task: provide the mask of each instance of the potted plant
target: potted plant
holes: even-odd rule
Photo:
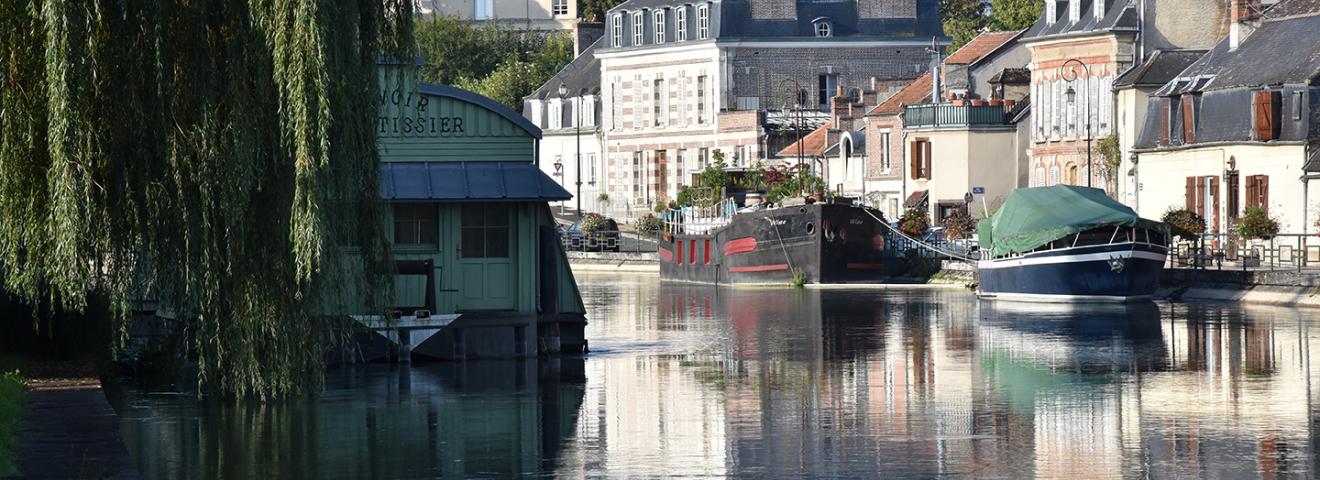
[[[952,241],[962,239],[975,229],[975,221],[965,212],[959,210],[944,219],[943,224],[944,229],[943,234],[947,240]]]
[[[1259,239],[1260,240],[1265,240],[1270,238],[1277,234],[1280,228],[1277,220],[1268,214],[1263,208],[1257,207],[1248,207],[1245,211],[1243,216],[1239,218],[1235,228],[1238,234],[1247,240]]]
[[[900,219],[900,223],[899,230],[908,235],[914,237],[919,237],[924,234],[930,228],[930,219],[929,214],[925,208],[908,208],[904,213]]]
[[[971,102],[971,106],[978,107],[986,106],[985,105],[985,100],[981,99],[972,99]]]
[[[1169,208],[1162,216],[1161,221],[1173,227],[1175,235],[1176,234],[1193,238],[1205,232],[1206,225],[1203,218],[1199,215],[1191,211],[1184,208]]]
[[[1012,109],[1015,104],[1015,100],[1010,99],[1006,99],[1002,101],[1005,108],[1006,109]]]

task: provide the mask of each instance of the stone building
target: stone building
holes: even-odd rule
[[[1123,153],[1108,161],[1099,156],[1099,141],[1119,133],[1119,120],[1136,121],[1136,115],[1117,111],[1114,84],[1118,76],[1139,65],[1155,52],[1164,50],[1210,48],[1225,29],[1226,17],[1222,2],[1209,0],[1062,0],[1046,2],[1041,17],[1021,38],[1031,51],[1031,92],[1033,115],[1031,130],[1031,187],[1063,183],[1101,187],[1120,200],[1128,183],[1119,180],[1130,168]]]
[[[873,78],[887,89],[900,86],[921,73],[929,61],[925,50],[933,37],[943,37],[936,0],[850,0],[835,2],[800,2],[788,0],[732,0],[719,2],[664,0],[630,0],[608,11],[604,44],[595,52],[601,63],[602,125],[606,148],[609,196],[639,207],[673,197],[680,186],[690,184],[692,175],[714,159],[717,153],[730,165],[747,165],[771,152],[766,132],[772,117],[785,118],[784,111],[800,108],[824,111],[838,86],[864,86]]]
[[[531,94],[524,98],[523,115],[543,131],[543,137],[538,145],[538,164],[541,170],[574,195],[575,199],[558,202],[556,211],[577,213],[579,206],[583,212],[602,212],[609,203],[601,201],[599,194],[606,192],[606,174],[603,154],[603,134],[599,122],[601,110],[600,93],[600,62],[594,55],[601,41],[597,40],[576,56],[570,63]]]
[[[1137,159],[1135,171],[1138,213],[1156,219],[1169,207],[1183,207],[1202,215],[1211,233],[1229,233],[1247,208],[1260,207],[1279,220],[1282,233],[1311,233],[1316,203],[1310,196],[1315,178],[1320,178],[1320,114],[1316,107],[1320,91],[1320,0],[1287,0],[1267,9],[1255,0],[1233,0],[1230,14],[1233,20],[1229,35],[1155,92],[1147,103],[1143,127],[1134,147]]]
[[[417,12],[424,14],[451,15],[465,20],[505,22],[514,27],[530,30],[567,30],[572,28],[578,17],[576,0],[524,0],[520,1],[502,0],[417,0]]]

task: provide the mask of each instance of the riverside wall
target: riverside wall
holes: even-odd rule
[[[1165,270],[1161,288],[1157,293],[1157,297],[1177,301],[1228,301],[1271,305],[1320,308],[1320,271],[1253,271],[1231,270],[1204,270],[1173,268]]]

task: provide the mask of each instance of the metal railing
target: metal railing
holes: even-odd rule
[[[1175,238],[1170,245],[1168,264],[1170,268],[1211,269],[1224,270],[1299,270],[1320,268],[1320,234],[1277,234],[1268,239],[1256,239],[1246,240],[1237,234],[1204,234],[1194,239]]]
[[[660,215],[665,224],[664,231],[671,234],[707,234],[716,228],[727,225],[738,211],[738,207],[733,198],[726,198],[708,206],[691,206],[668,209]]]
[[[987,106],[973,106],[969,105],[957,106],[950,104],[923,104],[905,107],[904,120],[905,127],[911,128],[953,126],[984,125],[1006,125],[1006,110],[1003,105]]]
[[[565,251],[572,252],[605,252],[628,253],[655,253],[658,248],[659,233],[653,234],[648,234],[636,231],[612,230],[610,231],[594,231],[589,234],[583,234],[579,232],[560,232],[560,240]]]

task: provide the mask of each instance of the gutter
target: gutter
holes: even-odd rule
[[[1134,153],[1161,153],[1212,147],[1239,146],[1292,146],[1305,145],[1309,142],[1305,140],[1279,141],[1260,142],[1254,141],[1247,140],[1243,141],[1220,141],[1200,143],[1196,143],[1189,145],[1185,145],[1151,148],[1134,148],[1130,151]]]

